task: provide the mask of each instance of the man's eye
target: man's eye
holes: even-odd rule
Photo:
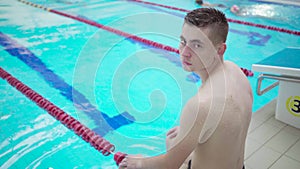
[[[201,46],[202,45],[195,43],[197,44],[194,44],[195,49],[196,48],[200,48]]]
[[[180,43],[181,45],[185,45],[187,43],[183,40],[181,40]]]

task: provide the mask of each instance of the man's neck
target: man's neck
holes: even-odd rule
[[[204,85],[207,80],[208,79],[222,66],[223,66],[223,61],[219,60],[215,60],[209,67],[195,72],[195,73],[199,75],[202,81],[202,85],[203,83]]]

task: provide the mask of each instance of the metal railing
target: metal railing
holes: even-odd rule
[[[289,76],[283,75],[276,75],[264,74],[260,74],[258,78],[256,92],[258,95],[262,95],[275,87],[279,85],[279,81],[286,81],[300,83],[300,77]],[[276,82],[270,85],[262,90],[261,91],[261,86],[263,79],[270,79],[277,80]]]

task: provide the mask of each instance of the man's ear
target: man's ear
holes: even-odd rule
[[[217,52],[219,56],[223,56],[225,52],[227,47],[226,44],[227,43],[222,43],[219,47]]]

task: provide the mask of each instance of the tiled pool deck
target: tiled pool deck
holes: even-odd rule
[[[264,107],[253,114],[247,138],[245,158],[245,168],[248,169],[300,169],[300,130],[279,121],[275,119],[275,114],[276,100],[273,100]]]

